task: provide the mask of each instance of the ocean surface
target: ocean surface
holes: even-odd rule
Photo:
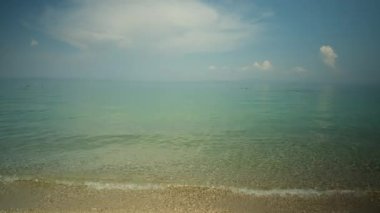
[[[380,191],[380,87],[359,85],[235,82],[168,83],[70,80],[0,80],[0,181],[7,182],[18,180],[41,180],[60,183],[74,183],[101,188],[156,188],[166,184],[198,186],[227,187],[249,193],[278,193],[313,194],[337,190],[343,192]]]

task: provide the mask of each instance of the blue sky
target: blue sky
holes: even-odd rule
[[[228,0],[158,0],[154,1],[148,0],[68,0],[64,1],[40,0],[23,1],[19,0],[2,0],[0,10],[0,78],[81,78],[162,81],[235,80],[285,80],[308,81],[380,81],[377,56],[380,45],[379,11],[380,2],[375,0],[318,0],[295,0],[291,1],[275,0],[236,1]]]

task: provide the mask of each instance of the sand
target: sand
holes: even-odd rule
[[[55,184],[38,181],[15,181],[8,183],[0,183],[0,212],[380,212],[380,192],[374,192],[358,196],[350,194],[336,194],[328,196],[297,196],[293,195],[281,196],[277,195],[263,196],[254,196],[241,193],[237,193],[227,189],[205,187],[187,186],[169,186],[162,189],[138,189],[132,190],[110,189],[105,189],[101,190],[84,186],[65,184]]]

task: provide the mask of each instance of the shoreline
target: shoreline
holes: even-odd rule
[[[256,194],[214,187],[194,186],[174,186],[170,185],[159,188],[154,185],[145,185],[150,187],[120,188],[114,187],[102,188],[91,187],[87,185],[78,185],[66,183],[53,183],[36,180],[15,180],[7,182],[0,182],[0,212],[98,212],[380,212],[380,191],[361,193],[353,193],[346,191],[328,191],[331,193],[317,194],[312,191],[306,196],[299,191],[286,190],[281,193],[274,193],[270,190],[261,190],[269,193]]]

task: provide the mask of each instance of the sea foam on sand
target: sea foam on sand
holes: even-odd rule
[[[6,177],[0,176],[0,211],[43,212],[71,211],[78,212],[96,211],[109,212],[380,212],[380,192],[376,191],[332,190],[321,191],[313,189],[272,189],[268,190],[258,189],[248,189],[229,187],[149,184],[111,183],[90,181],[84,182],[62,181],[51,181],[27,178]]]

